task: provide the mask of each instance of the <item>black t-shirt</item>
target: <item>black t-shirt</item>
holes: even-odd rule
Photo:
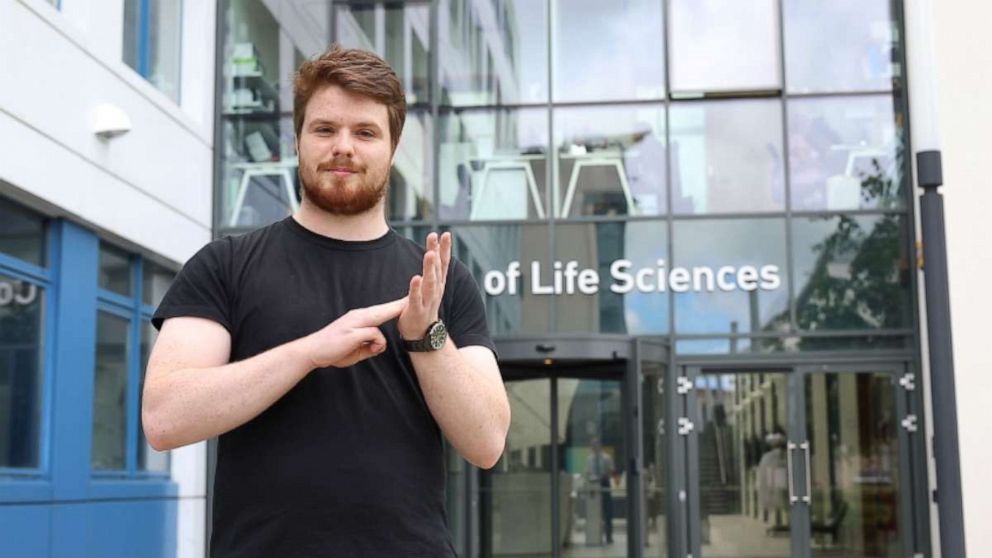
[[[271,557],[454,557],[448,537],[444,507],[445,471],[441,431],[430,413],[408,354],[403,350],[395,319],[380,327],[387,340],[386,352],[347,368],[315,369],[276,403],[253,420],[219,437],[211,546],[212,558]],[[318,330],[352,309],[383,303],[405,296],[412,276],[422,272],[423,248],[392,231],[374,241],[341,241],[313,233],[290,218],[240,237],[228,237],[208,244],[184,266],[152,319],[157,329],[166,318],[185,316],[206,317],[224,326],[232,336],[231,361],[242,360]],[[477,285],[464,265],[452,259],[440,313],[456,346],[481,345],[495,350],[487,330],[484,307]]]

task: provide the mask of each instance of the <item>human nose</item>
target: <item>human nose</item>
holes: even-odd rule
[[[347,157],[351,157],[354,153],[354,144],[350,134],[345,131],[342,131],[335,135],[332,147],[332,154],[336,157],[342,156]]]

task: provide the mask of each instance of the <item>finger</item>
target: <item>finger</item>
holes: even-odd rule
[[[451,257],[452,245],[452,236],[450,232],[445,232],[441,237],[440,242],[441,248],[440,252],[441,258],[441,283],[442,287],[445,285],[448,274]]]
[[[423,282],[423,292],[422,305],[430,307],[433,302],[436,286],[436,253],[433,251],[428,251],[425,255],[424,259]]]
[[[375,326],[386,322],[399,316],[407,304],[407,298],[405,297],[387,303],[371,306],[359,309],[355,312],[355,326]]]
[[[415,275],[411,280],[410,284],[409,299],[414,307],[414,309],[419,311],[423,304],[422,297],[422,287],[423,281],[421,275]]]
[[[437,246],[438,237],[436,232],[432,232],[428,234],[426,246],[427,250],[431,251],[435,250],[436,244]]]
[[[386,348],[386,339],[381,330],[377,327],[361,327],[351,331],[352,340],[362,348],[367,349],[373,354],[377,354]]]

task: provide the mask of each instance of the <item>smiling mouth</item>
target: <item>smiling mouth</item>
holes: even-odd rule
[[[347,176],[358,173],[355,169],[336,167],[338,168],[332,168],[326,169],[326,172],[330,172],[336,176]]]

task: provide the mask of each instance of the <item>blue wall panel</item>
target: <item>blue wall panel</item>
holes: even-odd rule
[[[51,510],[50,506],[31,505],[29,506],[0,506],[0,555],[4,558],[37,558],[49,556],[50,528],[50,514]]]
[[[51,558],[174,558],[176,551],[176,522],[177,500],[143,500],[60,504],[53,507],[53,530]]]
[[[52,276],[45,356],[49,384],[45,413],[47,439],[43,445],[46,458],[33,478],[3,478],[0,484],[0,542],[0,558],[174,558],[177,550],[177,486],[167,478],[134,477],[134,456],[129,456],[129,467],[122,478],[95,478],[91,469],[91,456],[100,240],[94,233],[62,219],[51,222],[52,241],[49,270]],[[137,424],[129,424],[128,440],[137,440]],[[129,402],[129,417],[137,416],[136,402]],[[134,369],[138,366],[137,352],[132,355]],[[131,382],[137,384],[137,371],[132,371]]]
[[[51,477],[53,484],[54,499],[58,501],[87,499],[91,475],[90,466],[96,335],[96,306],[99,248],[99,240],[94,234],[67,221],[58,221],[61,240],[59,253],[52,255],[60,274],[59,291],[56,313],[53,394],[53,425],[50,443],[51,459]]]

